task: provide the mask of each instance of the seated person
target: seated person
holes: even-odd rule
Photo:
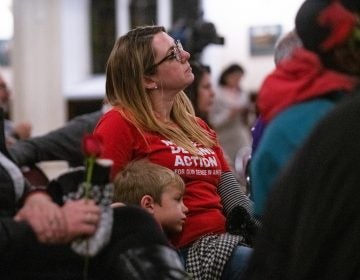
[[[301,6],[297,12],[295,19],[295,30],[304,47],[295,49],[289,59],[284,59],[265,79],[259,91],[257,103],[261,117],[266,127],[251,160],[250,169],[252,194],[252,198],[255,204],[255,215],[261,218],[270,193],[277,178],[316,126],[317,123],[336,107],[339,102],[348,97],[359,81],[360,47],[357,43],[358,19],[359,8],[355,11],[349,10],[339,1],[316,0],[318,1],[306,0]],[[348,1],[355,4],[359,1]]]
[[[257,237],[253,256],[250,261],[245,279],[249,280],[268,279],[296,279],[301,280],[310,279],[314,280],[337,279],[347,280],[359,278],[359,265],[360,253],[358,249],[360,242],[360,208],[359,199],[360,163],[359,159],[360,155],[359,143],[360,137],[359,121],[360,115],[360,93],[359,89],[342,102],[318,124],[276,181],[265,209],[262,227]]]
[[[202,269],[212,270],[207,273],[212,280],[212,273],[219,275],[228,272],[232,279],[237,279],[235,270],[241,274],[245,262],[240,255],[248,255],[248,248],[243,249],[239,243],[244,236],[231,236],[226,233],[226,221],[236,207],[241,207],[251,220],[252,206],[251,201],[241,190],[223,157],[221,149],[218,145],[216,134],[200,119],[195,116],[190,102],[183,91],[194,79],[189,64],[190,54],[183,49],[180,42],[169,36],[161,26],[143,26],[134,29],[118,39],[109,57],[107,66],[106,95],[114,108],[103,116],[93,133],[101,137],[104,145],[102,156],[113,160],[114,164],[111,173],[111,179],[130,162],[145,157],[152,162],[165,166],[180,175],[186,184],[184,199],[189,211],[183,230],[170,240],[175,247],[186,251],[189,246],[205,239],[210,242],[200,242],[207,250],[209,260],[220,261],[216,266],[211,265],[199,267],[198,263],[193,262],[200,276],[204,276]],[[192,253],[180,252],[187,262],[198,259]],[[221,242],[224,238],[233,241],[229,243]],[[211,245],[217,242],[223,246]],[[129,49],[134,54],[129,57]],[[127,75],[136,71],[136,75]],[[225,268],[228,263],[230,270]],[[220,257],[214,257],[218,253]]]
[[[154,216],[163,229],[168,238],[181,231],[183,227],[188,209],[183,202],[183,197],[185,189],[185,183],[179,175],[166,167],[151,162],[145,159],[133,161],[126,165],[126,167],[116,175],[114,182],[115,191],[114,198],[114,204],[121,203],[138,205],[145,209]],[[188,272],[194,274],[196,268],[192,262],[192,258],[197,258],[201,256],[202,258],[197,260],[198,266],[205,267],[209,267],[212,262],[198,252],[204,249],[201,240],[188,248],[191,253],[190,262],[184,260],[186,268]],[[205,273],[219,272],[219,269],[216,267],[210,269]],[[224,253],[219,248],[216,252],[224,257]],[[244,247],[243,249],[248,255],[251,249]],[[230,277],[229,275],[223,274],[222,277]],[[244,253],[243,257],[245,260],[246,256]],[[204,240],[208,239],[205,235]]]
[[[71,280],[84,279],[84,257],[75,253],[69,245],[77,238],[89,236],[95,233],[100,219],[100,208],[91,200],[70,200],[61,205],[55,204],[48,193],[52,186],[65,189],[61,182],[66,182],[65,178],[70,178],[74,186],[79,185],[75,179],[83,180],[85,173],[79,173],[77,177],[72,173],[64,174],[54,181],[47,189],[29,188],[16,165],[7,156],[4,135],[0,133],[0,260],[1,264],[0,271],[1,279],[52,279]],[[136,207],[127,206],[114,209],[111,238],[107,245],[96,255],[89,258],[88,274],[91,279],[144,279],[146,274],[147,279],[186,279],[184,271],[176,253],[171,249],[167,240],[160,228],[152,216],[145,211]],[[146,263],[146,266],[139,265]]]
[[[215,94],[211,81],[211,70],[209,66],[203,65],[197,62],[191,62],[190,64],[192,71],[194,75],[194,80],[184,91],[190,100],[193,106],[195,111],[195,115],[205,121],[209,125],[211,126],[209,119],[209,113],[212,106],[213,106]]]
[[[181,177],[168,168],[150,162],[146,160],[138,160],[130,163],[115,177],[114,184],[114,202],[120,202],[131,205],[138,205],[153,215],[164,231],[167,236],[181,231],[185,221],[188,208],[184,205],[183,200],[185,185]]]

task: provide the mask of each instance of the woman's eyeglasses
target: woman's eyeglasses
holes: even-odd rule
[[[175,40],[175,45],[172,50],[170,54],[165,57],[158,62],[154,64],[151,68],[153,69],[155,68],[167,60],[175,59],[179,62],[182,62],[182,53],[184,50],[182,45],[180,41],[181,40]]]

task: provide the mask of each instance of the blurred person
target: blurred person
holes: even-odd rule
[[[31,135],[32,127],[29,122],[22,122],[16,123],[8,119],[5,119],[5,133],[7,145],[10,146],[14,144],[18,140],[28,139]],[[9,111],[11,94],[10,95],[10,90],[7,85],[0,73],[0,106],[8,115]]]
[[[274,60],[276,68],[281,62],[287,59],[291,58],[295,50],[302,47],[302,43],[295,30],[291,30],[291,31],[287,33],[276,43],[274,55]],[[266,125],[263,119],[259,116],[256,121],[251,131],[252,135],[252,156],[255,152],[262,135]]]
[[[210,67],[201,64],[197,62],[191,62],[190,65],[192,69],[194,76],[194,80],[184,91],[190,100],[193,106],[195,111],[195,115],[199,117],[211,126],[211,123],[209,123],[209,113],[214,102],[215,93],[212,86],[211,79],[211,72]]]
[[[276,43],[275,48],[274,58],[275,66],[276,67],[283,61],[291,58],[295,50],[302,47],[302,43],[300,39],[295,30],[292,30],[287,33]],[[258,116],[251,130],[252,140],[252,146],[251,144],[252,151],[252,155],[254,154],[258,145],[262,135],[265,129],[265,123],[261,116]]]
[[[265,80],[261,88],[257,102],[261,117],[267,125],[250,165],[251,185],[256,215],[261,216],[266,200],[275,180],[279,173],[300,146],[317,123],[321,119],[357,85],[360,72],[360,56],[357,31],[358,16],[344,7],[340,1],[314,0],[304,2],[296,15],[295,24],[295,29],[303,44],[304,48],[298,48],[289,59],[284,60],[277,67]]]
[[[131,161],[146,158],[152,162],[167,167],[181,176],[185,183],[184,203],[190,210],[182,231],[171,239],[172,244],[180,250],[188,271],[197,275],[207,275],[213,279],[239,279],[252,249],[242,246],[243,234],[233,235],[226,233],[226,219],[236,207],[241,207],[245,216],[250,217],[252,210],[251,202],[241,190],[224,157],[221,149],[216,140],[216,135],[203,120],[195,116],[192,105],[183,90],[193,82],[194,78],[189,62],[190,54],[183,49],[181,43],[169,36],[161,26],[144,26],[133,29],[119,38],[116,42],[108,60],[106,74],[106,95],[113,108],[103,116],[95,129],[94,133],[103,139],[104,145],[103,157],[112,159],[114,163],[112,173],[112,178]],[[197,262],[197,251],[188,248],[195,243],[199,249],[206,248],[204,258],[205,267]],[[245,221],[245,217],[238,217],[241,222]],[[220,262],[214,267],[215,260]]]
[[[238,174],[240,174],[240,180],[247,188],[248,193],[251,195],[251,184],[250,165],[251,159],[254,155],[256,151],[262,136],[266,127],[265,121],[264,121],[259,113],[258,116],[252,128],[251,127],[252,143],[250,152],[241,154],[240,152],[238,155],[239,159],[244,163],[239,164],[239,168],[236,168]],[[291,30],[291,31],[287,33],[276,43],[274,56],[275,68],[283,61],[291,58],[295,50],[302,47],[302,43],[300,39],[295,30]],[[237,165],[234,166],[237,167]]]
[[[242,147],[250,146],[250,131],[245,121],[245,115],[249,106],[248,97],[241,87],[240,83],[242,78],[245,73],[243,67],[238,64],[231,64],[223,70],[219,78],[219,85],[216,89],[215,99],[214,104],[210,113],[210,121],[219,138],[219,142],[230,159],[231,166],[235,164],[236,154]]]
[[[359,279],[360,275],[359,261],[360,231],[359,187],[360,175],[360,149],[359,145],[360,137],[359,121],[360,117],[360,92],[358,88],[356,91],[318,123],[309,137],[277,179],[266,205],[262,222],[262,228],[259,233],[251,260],[245,278],[250,280],[267,279],[292,279],[301,280],[340,279],[344,280]]]

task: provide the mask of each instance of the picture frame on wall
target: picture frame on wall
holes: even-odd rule
[[[249,27],[250,56],[271,55],[273,55],[276,43],[281,35],[282,31],[282,26],[278,24],[274,25],[270,25],[254,26]]]

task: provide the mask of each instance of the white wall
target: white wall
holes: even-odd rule
[[[225,46],[211,45],[206,47],[203,54],[202,61],[210,65],[212,69],[212,76],[215,82],[223,67],[224,68],[230,63],[237,62],[244,66],[246,73],[243,83],[244,88],[250,90],[257,90],[265,76],[274,68],[273,55],[260,56],[250,57],[249,44],[248,29],[250,26],[265,25],[272,25],[281,24],[283,33],[290,31],[294,26],[294,18],[303,0],[253,0],[249,1],[237,0],[227,0],[223,1],[215,0],[203,0],[204,19],[214,23],[220,36],[225,36]]]
[[[14,95],[13,115],[15,121],[29,121],[33,126],[34,135],[47,131],[63,124],[65,120],[65,108],[64,99],[62,93],[61,50],[60,21],[60,2],[56,0],[15,0],[13,9],[15,18],[14,25],[14,33],[12,55],[13,81]]]

